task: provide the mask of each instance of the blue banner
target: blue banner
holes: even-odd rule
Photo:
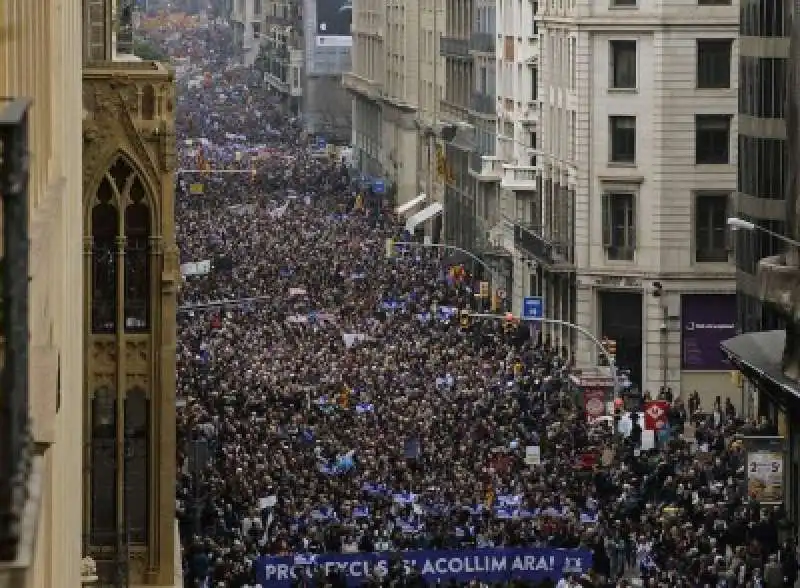
[[[533,582],[539,582],[549,578],[556,582],[567,573],[585,573],[590,569],[592,561],[591,551],[573,549],[527,548],[489,549],[478,549],[437,551],[413,551],[393,553],[374,553],[303,555],[271,557],[263,556],[257,560],[256,580],[262,587],[279,588],[290,588],[292,580],[305,576],[311,579],[316,568],[322,567],[326,574],[339,569],[345,576],[348,587],[356,588],[362,585],[373,572],[382,577],[388,572],[390,559],[396,558],[404,564],[407,569],[415,568],[421,572],[423,579],[429,583],[454,579],[461,582],[476,580],[487,582],[497,582],[518,579]]]

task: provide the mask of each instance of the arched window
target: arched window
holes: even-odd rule
[[[132,543],[143,544],[147,542],[148,526],[149,478],[149,403],[145,391],[139,387],[128,391],[125,403],[126,483],[125,487],[126,497],[126,510],[130,539]]]
[[[116,544],[117,514],[117,491],[116,396],[113,390],[102,386],[96,391],[92,400],[91,421],[91,453],[90,476],[91,480],[90,533],[90,543],[95,546],[112,546]]]
[[[125,330],[129,332],[145,331],[149,326],[150,276],[149,244],[150,230],[150,212],[146,203],[144,187],[139,178],[135,177],[129,188],[130,204],[126,207],[125,220],[126,247],[125,254],[125,298],[124,302]]]
[[[117,209],[112,202],[114,191],[106,176],[98,187],[97,196],[98,203],[93,207],[91,216],[92,230],[92,298],[91,303],[92,331],[96,333],[113,333],[116,328],[117,300],[117,275],[116,271],[117,257],[118,219]]]

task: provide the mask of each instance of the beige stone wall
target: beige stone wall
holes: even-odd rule
[[[82,345],[81,196],[81,3],[73,0],[3,0],[0,4],[0,96],[25,97],[32,99],[30,126],[31,176],[29,195],[31,206],[31,365],[30,394],[35,440],[49,445],[45,453],[38,535],[26,587],[80,586],[81,523],[82,415]]]

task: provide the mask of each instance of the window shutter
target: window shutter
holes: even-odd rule
[[[612,228],[611,219],[611,195],[606,193],[602,195],[602,232],[603,246],[607,247],[611,246],[611,232]]]

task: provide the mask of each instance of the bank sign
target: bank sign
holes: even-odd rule
[[[720,343],[737,335],[736,322],[737,311],[735,294],[687,294],[681,296],[681,321],[682,369],[696,371],[730,370],[731,366],[719,347]]]
[[[526,548],[434,551],[414,551],[393,553],[324,554],[317,556],[294,556],[262,557],[257,560],[257,580],[263,587],[280,588],[290,588],[293,581],[304,576],[311,579],[315,576],[315,570],[322,568],[326,574],[339,569],[344,575],[349,587],[359,587],[371,575],[382,577],[388,572],[390,560],[402,561],[407,569],[416,568],[428,584],[453,580],[460,582],[476,580],[483,582],[503,582],[515,579],[531,582],[540,582],[548,578],[556,582],[566,573],[585,573],[591,568],[592,556],[590,551],[570,549]]]

